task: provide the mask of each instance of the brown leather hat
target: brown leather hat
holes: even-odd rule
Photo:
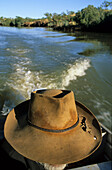
[[[91,111],[82,104],[74,100],[74,94],[72,91],[64,90],[39,90],[31,94],[31,99],[24,102],[18,105],[11,111],[7,117],[5,124],[4,131],[5,136],[7,140],[17,152],[30,159],[39,162],[47,163],[52,164],[62,164],[76,162],[85,158],[92,154],[100,146],[102,138],[101,135],[101,129],[99,124],[96,118]]]

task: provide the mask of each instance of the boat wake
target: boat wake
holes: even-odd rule
[[[15,64],[13,64],[14,70],[14,71],[10,76],[8,80],[5,85],[5,86],[11,94],[7,93],[7,98],[5,99],[3,104],[1,113],[5,115],[8,114],[8,113],[14,106],[22,101],[30,98],[30,95],[33,90],[38,88],[55,88],[66,89],[72,81],[77,79],[79,77],[86,75],[86,70],[91,66],[90,64],[90,60],[88,59],[80,59],[75,61],[75,63],[71,64],[70,64],[59,74],[55,76],[52,74],[47,75],[42,71],[35,71],[28,69],[27,65],[32,64],[32,61],[28,58],[24,58],[24,62],[23,60]]]
[[[72,80],[76,80],[78,77],[82,77],[82,76],[86,75],[86,71],[90,66],[90,60],[89,59],[79,60],[81,59],[77,60],[73,65],[70,64],[67,70],[63,72],[62,77],[62,87],[65,87],[69,85]]]

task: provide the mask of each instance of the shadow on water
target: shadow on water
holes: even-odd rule
[[[93,55],[104,51],[104,53],[106,49],[107,50],[111,53],[109,54],[112,54],[112,34],[110,33],[103,33],[87,32],[81,32],[77,31],[74,33],[66,33],[66,36],[64,35],[65,37],[67,36],[69,36],[67,37],[72,36],[72,38],[65,41],[66,43],[79,42],[87,43],[91,43],[95,46],[92,48],[88,48],[83,51],[77,54],[81,55],[89,57],[89,56],[93,56]],[[97,46],[100,46],[101,44],[101,48],[97,48]],[[60,42],[58,43],[62,43],[64,42]],[[103,45],[103,50],[102,48]]]
[[[20,92],[10,88],[11,87],[7,87],[1,91],[0,92],[0,115],[6,115],[10,112],[13,107],[14,107],[22,101],[26,100],[25,99],[20,93]]]
[[[88,56],[92,57],[94,54],[99,53],[97,52],[101,49],[86,49],[85,51],[78,53],[80,55],[90,57]]]
[[[10,111],[17,105],[21,102],[25,100],[25,99],[19,92],[15,90],[10,88],[11,87],[5,87],[4,89],[0,90],[0,138],[1,140],[4,136],[4,124],[7,116]]]
[[[104,46],[106,47],[104,48],[108,48],[108,49],[112,55],[112,34],[110,33],[106,34],[108,33],[101,33],[87,32],[76,32],[74,33],[68,33],[68,35],[71,35],[77,37],[72,41],[82,42],[86,42],[93,43],[97,45],[99,43],[100,43]],[[88,49],[88,51],[90,54],[93,53],[94,50],[92,48],[92,52],[91,49]],[[86,53],[87,55],[87,52]]]

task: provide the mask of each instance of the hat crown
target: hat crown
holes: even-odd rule
[[[31,98],[29,111],[28,118],[32,124],[40,127],[43,128],[55,130],[59,130],[71,127],[72,126],[77,122],[78,118],[78,116],[75,103],[74,94],[72,91],[62,90],[40,90],[35,93],[31,93]]]

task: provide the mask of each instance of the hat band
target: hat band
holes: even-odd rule
[[[61,133],[62,132],[68,131],[74,128],[78,125],[79,121],[79,116],[78,119],[76,123],[70,127],[63,129],[59,130],[49,129],[43,128],[36,125],[32,124],[30,120],[27,120],[28,125],[40,130],[47,132]]]

